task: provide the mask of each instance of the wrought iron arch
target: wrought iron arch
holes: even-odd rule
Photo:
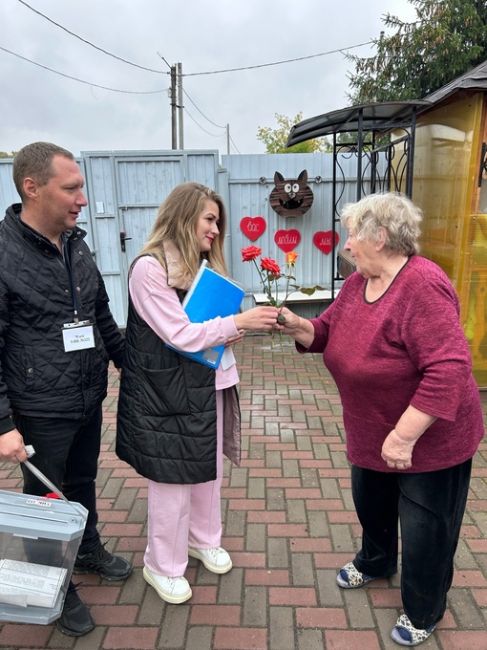
[[[418,112],[431,104],[426,101],[406,101],[376,103],[350,107],[304,120],[292,127],[288,139],[287,146],[330,134],[333,140],[333,152],[332,225],[334,238],[340,219],[340,208],[345,188],[345,175],[342,163],[347,158],[356,158],[356,201],[368,194],[381,191],[400,191],[411,197],[412,193],[416,116]],[[335,250],[331,256],[331,295],[334,300],[336,287],[353,268],[353,262],[340,252]],[[339,139],[342,133],[348,134],[348,142]]]

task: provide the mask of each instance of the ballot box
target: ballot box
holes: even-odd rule
[[[87,511],[81,504],[59,499],[42,497],[0,490],[0,621],[41,624],[48,624],[59,618],[86,523]]]

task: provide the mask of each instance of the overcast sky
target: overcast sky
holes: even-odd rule
[[[0,46],[52,69],[89,82],[85,84],[61,76],[0,50],[0,150],[11,151],[37,140],[53,141],[78,154],[82,151],[117,150],[162,150],[171,148],[171,115],[167,90],[170,84],[167,64],[182,63],[184,76],[184,143],[186,149],[216,149],[226,154],[226,123],[230,124],[231,153],[265,153],[264,145],[255,138],[259,126],[275,127],[275,112],[293,117],[299,112],[310,117],[349,105],[347,72],[353,66],[339,53],[273,66],[226,73],[190,76],[195,73],[251,66],[312,55],[362,43],[378,36],[383,26],[380,18],[388,11],[408,21],[415,14],[408,0],[149,0],[27,0],[29,5],[89,42],[131,62],[163,73],[145,71],[101,53],[48,21],[17,0],[0,0]],[[131,94],[107,91],[90,84],[128,91],[161,91],[155,94]],[[369,45],[352,51],[364,57],[372,52]]]

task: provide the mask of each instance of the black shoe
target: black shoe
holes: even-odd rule
[[[95,624],[92,618],[88,607],[80,599],[75,589],[69,589],[66,596],[63,609],[61,616],[56,623],[57,628],[65,635],[76,637],[85,635],[95,628]]]
[[[92,573],[97,573],[103,578],[109,581],[125,580],[132,573],[132,567],[130,563],[122,557],[113,555],[107,551],[101,542],[91,551],[84,554],[78,554],[74,567],[73,572],[77,574]]]

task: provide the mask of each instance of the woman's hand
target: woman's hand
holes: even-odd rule
[[[403,439],[394,428],[388,435],[384,441],[381,454],[382,458],[386,463],[389,468],[393,469],[402,470],[409,469],[412,465],[412,455],[416,439],[412,440]]]
[[[279,311],[276,307],[268,306],[259,306],[240,313],[234,316],[235,324],[238,330],[258,330],[271,331],[276,324]]]
[[[307,348],[312,344],[315,334],[313,325],[308,319],[298,316],[286,307],[281,307],[278,311],[278,317],[275,329],[283,333],[291,336],[296,341]]]
[[[300,317],[292,312],[291,310],[286,307],[281,307],[279,310],[276,328],[284,333],[291,335],[299,328],[300,324]]]
[[[401,470],[408,469],[412,466],[412,454],[414,446],[419,439],[425,432],[435,421],[436,417],[423,412],[411,405],[409,405],[399,419],[395,427],[388,435],[383,443],[381,456],[390,468]]]

